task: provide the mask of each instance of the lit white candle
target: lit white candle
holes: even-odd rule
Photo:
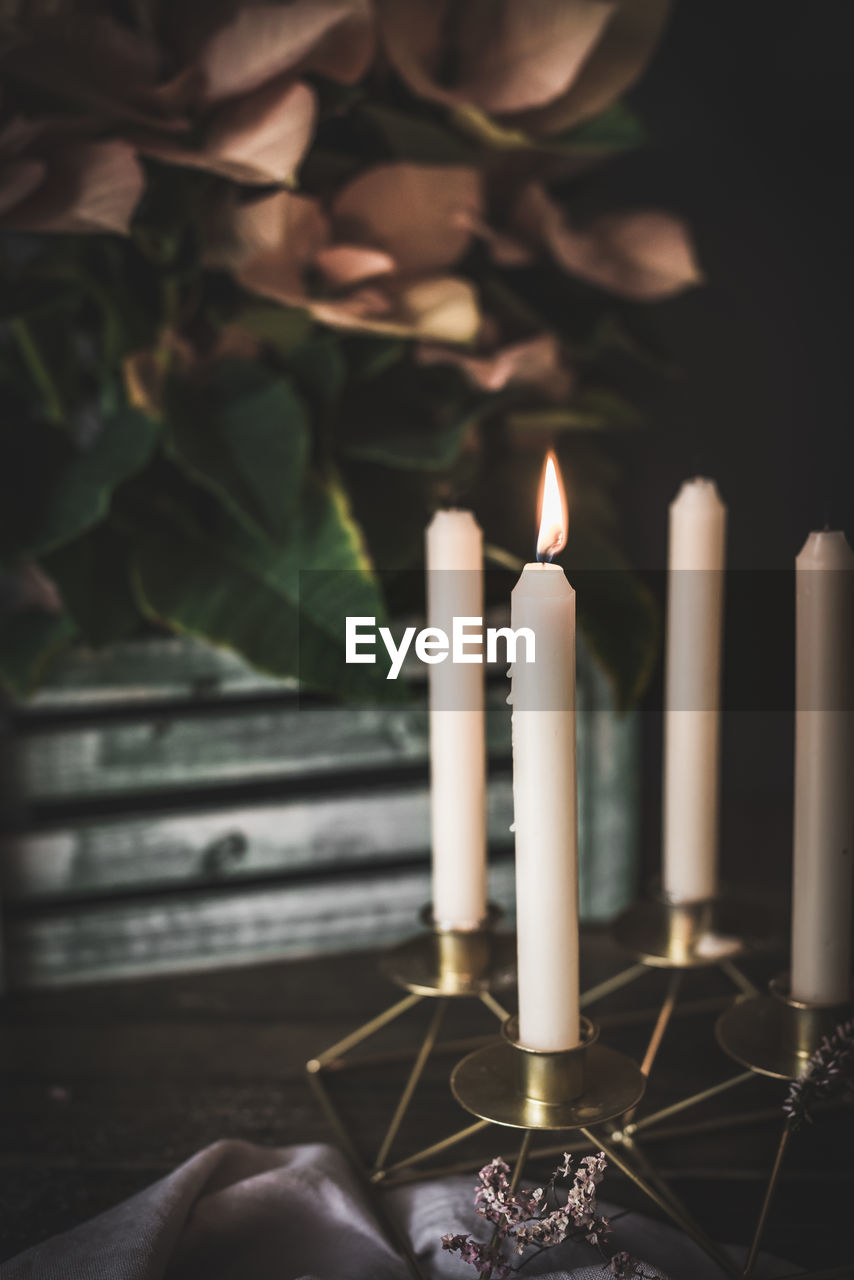
[[[721,651],[726,524],[726,509],[712,480],[698,478],[685,483],[670,506],[663,788],[663,853],[662,886],[665,897],[678,904],[714,898],[718,887],[718,832]]]
[[[529,628],[535,639],[535,662],[525,662],[524,639],[519,637],[511,688],[516,869],[519,1042],[532,1050],[550,1051],[569,1049],[579,1042],[578,922],[578,874],[575,689],[575,593],[559,566],[548,563],[527,563],[512,593],[511,629]],[[555,555],[566,540],[566,512],[553,459],[550,454],[544,478],[538,557]]]
[[[449,653],[443,660],[429,666],[432,869],[433,920],[442,927],[471,930],[483,923],[487,913],[486,825],[486,759],[484,705],[484,664],[477,662],[453,662]],[[482,532],[471,512],[460,510],[437,511],[426,532],[427,594],[427,627],[440,629],[450,638],[453,634],[453,618],[483,618]],[[477,645],[467,640],[467,657],[477,657]]]
[[[849,997],[851,978],[852,879],[854,822],[854,760],[851,701],[854,652],[854,555],[843,532],[812,532],[796,561],[796,724],[791,988],[794,998],[812,1003],[841,1003]]]

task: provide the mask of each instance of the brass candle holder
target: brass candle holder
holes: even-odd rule
[[[788,974],[783,974],[770,981],[768,992],[739,1000],[718,1019],[716,1033],[718,1043],[728,1055],[754,1073],[781,1080],[792,1081],[803,1076],[811,1058],[825,1036],[831,1035],[839,1025],[854,1016],[854,996],[841,1003],[807,1003],[791,997]]]
[[[550,1052],[532,1050],[518,1042],[518,1022],[515,1017],[504,1020],[501,1037],[492,1038],[463,1058],[451,1072],[451,1091],[459,1104],[474,1117],[474,1122],[402,1161],[372,1175],[373,1184],[394,1185],[429,1172],[417,1167],[492,1126],[523,1131],[511,1176],[511,1188],[517,1187],[529,1160],[565,1152],[599,1150],[638,1187],[655,1206],[686,1233],[731,1276],[737,1274],[730,1259],[711,1241],[642,1159],[632,1159],[633,1147],[618,1128],[603,1135],[592,1130],[632,1112],[643,1096],[647,1081],[639,1065],[631,1058],[600,1043],[598,1028],[584,1016],[580,1021],[580,1043],[572,1049]],[[429,1175],[471,1169],[471,1160],[441,1170],[430,1168]],[[536,1132],[552,1139],[544,1148],[531,1147]],[[565,1140],[555,1145],[556,1134],[579,1134],[581,1141]]]
[[[599,1029],[586,1018],[581,1017],[579,1046],[563,1051],[534,1051],[518,1042],[518,1020],[514,1017],[502,1024],[502,1035],[459,1061],[451,1076],[451,1089],[460,1106],[480,1119],[492,1124],[529,1131],[559,1131],[589,1128],[622,1115],[639,1102],[645,1090],[645,1079],[634,1060],[599,1043]]]
[[[832,1034],[839,1025],[854,1017],[854,991],[847,1001],[836,1003],[811,1003],[797,1000],[791,996],[788,975],[784,974],[770,981],[768,993],[742,997],[717,1020],[716,1034],[719,1045],[736,1062],[747,1068],[747,1076],[757,1075],[790,1082],[803,1077],[809,1069],[809,1060],[819,1047],[823,1038]],[[744,1277],[750,1276],[754,1266],[793,1130],[792,1120],[787,1118],[784,1123],[744,1269]]]
[[[597,1026],[583,1016],[580,1021],[580,1043],[565,1051],[535,1051],[518,1042],[518,1019],[507,1019],[502,1028],[502,1035],[460,1060],[451,1075],[451,1089],[458,1103],[477,1119],[479,1126],[492,1125],[524,1131],[511,1179],[511,1187],[518,1185],[529,1158],[573,1149],[571,1142],[532,1151],[533,1134],[575,1132],[581,1135],[586,1149],[600,1150],[660,1210],[730,1274],[735,1274],[731,1260],[711,1241],[651,1171],[647,1171],[629,1156],[630,1144],[592,1131],[633,1111],[643,1097],[647,1080],[640,1066],[629,1057],[600,1043]]]
[[[512,986],[515,979],[515,937],[496,932],[501,916],[500,909],[492,905],[486,920],[474,930],[463,930],[434,923],[430,907],[423,908],[420,917],[426,931],[392,948],[380,961],[380,969],[392,982],[420,999],[478,998],[502,1019],[506,1014],[491,997],[492,991]]]
[[[613,927],[613,937],[622,948],[636,956],[640,964],[648,967],[682,970],[719,967],[732,976],[729,967],[735,959],[766,945],[773,932],[770,920],[756,903],[748,903],[723,894],[711,899],[686,903],[671,902],[662,896],[649,896],[630,907],[618,917]],[[741,989],[747,980],[739,973],[732,981]]]

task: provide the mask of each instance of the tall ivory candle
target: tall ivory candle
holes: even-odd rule
[[[526,564],[511,597],[511,629],[528,628],[534,637],[534,663],[526,662],[522,647],[531,641],[518,637],[511,689],[516,870],[519,1042],[527,1048],[544,1051],[569,1049],[579,1042],[578,920],[578,873],[575,687],[575,593],[559,566],[548,563]],[[565,543],[565,512],[561,517],[562,532],[556,535],[553,509],[547,506],[550,484],[547,470],[538,554],[555,554]],[[549,459],[554,490],[562,507],[554,465]]]
[[[663,891],[667,899],[680,904],[715,897],[718,885],[718,826],[721,652],[726,521],[726,509],[712,480],[697,478],[683,484],[669,510],[669,543],[663,791]]]
[[[442,927],[469,930],[483,923],[487,913],[486,830],[486,759],[484,706],[484,665],[477,660],[477,645],[467,641],[467,662],[452,662],[450,653],[429,666],[430,744],[433,920]],[[449,638],[454,634],[453,618],[483,619],[482,531],[471,513],[463,510],[439,510],[426,531],[427,627],[441,629]]]
[[[796,714],[793,896],[791,987],[794,998],[812,1003],[840,1003],[849,998],[851,979],[852,880],[854,820],[854,739],[852,735],[852,665],[854,661],[854,555],[843,532],[812,532],[796,561]]]

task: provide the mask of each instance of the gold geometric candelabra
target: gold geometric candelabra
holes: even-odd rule
[[[580,994],[580,1004],[584,1010],[641,978],[652,968],[669,968],[672,972],[668,991],[654,1018],[654,1027],[640,1068],[648,1078],[668,1025],[677,1008],[680,987],[685,971],[713,967],[721,968],[741,994],[757,994],[757,989],[734,963],[735,958],[766,945],[771,932],[767,917],[753,904],[744,904],[728,898],[679,906],[652,897],[628,909],[614,925],[614,936],[622,947],[635,955],[636,962]],[[418,1165],[448,1150],[477,1130],[475,1125],[374,1173],[375,1181],[401,1181]],[[730,1086],[730,1082],[685,1101],[687,1107]],[[616,1131],[618,1142],[629,1141],[633,1128],[629,1124]],[[541,1148],[535,1155],[553,1154],[551,1148]],[[460,1166],[452,1165],[440,1172],[457,1171]],[[706,1003],[697,1006],[706,1011]]]
[[[514,1175],[517,1181],[527,1160],[566,1150],[583,1150],[595,1145],[658,1207],[724,1269],[736,1275],[732,1262],[701,1229],[646,1158],[635,1137],[636,1131],[732,1086],[731,1080],[637,1122],[634,1117],[643,1089],[632,1099],[606,1091],[604,1100],[597,1092],[605,1064],[620,1060],[624,1082],[630,1077],[645,1086],[667,1027],[676,1009],[682,977],[687,970],[720,967],[741,994],[757,990],[735,965],[735,958],[766,944],[771,931],[765,916],[754,906],[723,898],[710,902],[679,906],[651,898],[626,911],[613,930],[621,945],[635,955],[636,963],[581,994],[581,1004],[585,1008],[637,980],[651,968],[669,968],[672,972],[667,994],[659,1009],[641,1065],[598,1044],[597,1036],[586,1036],[591,1025],[583,1018],[583,1044],[555,1066],[548,1055],[530,1053],[513,1040],[514,1021],[504,1020],[503,1037],[477,1049],[456,1068],[452,1076],[452,1091],[461,1105],[475,1117],[475,1122],[390,1165],[383,1164],[370,1174],[373,1184],[391,1185],[414,1176],[419,1167],[492,1125],[526,1130]],[[584,1061],[587,1085],[583,1108],[572,1105],[562,1111],[553,1098],[539,1109],[530,1102],[537,1097],[536,1079],[546,1070],[551,1073],[547,1091],[560,1093],[559,1079],[571,1061]],[[532,1148],[532,1135],[564,1131],[576,1131],[581,1141]],[[507,1106],[502,1111],[488,1089],[497,1089]],[[594,1136],[590,1129],[597,1125],[607,1127]]]
[[[580,1018],[580,1045],[558,1053],[532,1050],[518,1042],[518,1020],[512,1017],[502,1026],[502,1036],[472,1052],[457,1065],[451,1074],[451,1089],[458,1103],[481,1123],[524,1131],[511,1179],[511,1188],[516,1188],[531,1153],[533,1134],[577,1131],[588,1146],[602,1151],[651,1201],[730,1274],[736,1274],[729,1258],[709,1239],[679,1204],[608,1138],[593,1130],[633,1111],[643,1097],[647,1078],[633,1059],[600,1043],[598,1028],[585,1017]],[[561,1150],[573,1149],[569,1144],[563,1144]]]
[[[641,942],[643,959],[582,992],[580,998],[581,1009],[587,1009],[665,963],[693,968],[714,963],[723,967],[735,983],[737,990],[755,992],[756,988],[727,959],[752,948],[753,939],[733,941],[733,925],[743,919],[730,910],[726,917],[728,933],[723,934],[720,918],[716,915],[717,929],[713,931],[706,911],[688,909],[695,924],[692,930],[685,918],[685,911],[669,913],[669,923],[664,927],[655,903],[650,910],[644,903],[643,912],[644,929],[642,938],[633,934],[629,947]],[[478,1130],[474,1124],[469,1129],[445,1138],[429,1147],[374,1172],[373,1179],[389,1185],[425,1175],[416,1173],[419,1166],[450,1149]],[[667,1024],[676,1007],[676,992],[671,989],[662,1009],[655,1011],[656,1028],[650,1043],[657,1049]],[[460,1172],[471,1167],[468,1160],[429,1169],[430,1176]],[[709,1001],[683,1005],[685,1012],[709,1012]],[[533,1157],[544,1157],[560,1153],[558,1147],[541,1147],[531,1153]],[[712,936],[717,940],[714,962],[708,958],[709,943],[700,941]],[[649,1049],[644,1060],[644,1074],[648,1074],[653,1052]],[[631,923],[635,912],[634,907],[623,919]],[[726,938],[726,956],[720,955]],[[508,967],[512,966],[512,958],[508,953]],[[513,939],[507,939],[508,952]],[[394,952],[388,961],[394,963]],[[721,1006],[715,1001],[715,1011]]]
[[[386,953],[380,968],[407,995],[307,1063],[308,1079],[342,1146],[373,1195],[377,1213],[417,1280],[423,1276],[406,1238],[386,1212],[378,1189],[428,1173],[422,1165],[491,1126],[524,1132],[511,1179],[515,1188],[529,1159],[559,1152],[598,1149],[730,1276],[751,1275],[792,1129],[785,1124],[743,1273],[700,1227],[648,1160],[637,1138],[657,1137],[656,1126],[759,1075],[791,1080],[800,1075],[821,1038],[852,1013],[852,1006],[806,1006],[792,1001],[780,981],[764,996],[736,965],[737,958],[766,947],[774,933],[768,915],[756,905],[722,897],[711,902],[679,905],[652,898],[631,907],[615,924],[612,935],[633,957],[635,963],[582,994],[584,1008],[639,979],[650,967],[670,970],[670,980],[640,1064],[600,1043],[597,1028],[583,1017],[580,1046],[560,1054],[533,1052],[518,1043],[516,1024],[494,994],[513,985],[515,974],[515,939],[496,933],[497,911],[478,929],[470,932],[434,928],[427,908],[421,915],[426,930]],[[730,979],[738,999],[718,1020],[719,1044],[744,1070],[720,1083],[640,1117],[636,1113],[667,1028],[680,1003],[681,983],[690,970],[718,968]],[[423,1001],[433,1002],[432,1017],[412,1059],[409,1072],[373,1162],[367,1169],[327,1087],[327,1079],[351,1068],[402,1060],[399,1052],[347,1060],[351,1051]],[[426,1148],[388,1163],[398,1132],[431,1053],[462,1053],[473,1048],[452,1069],[451,1091],[473,1122]],[[466,1041],[439,1041],[440,1026],[449,1001],[475,998],[502,1022],[501,1037],[476,1037]],[[848,1274],[845,1268],[798,1274],[798,1280],[815,1280]],[[549,1146],[532,1148],[534,1134],[551,1136]],[[706,1001],[680,1005],[684,1012],[709,1008]],[[556,1135],[576,1133],[576,1139],[555,1144]],[[452,1170],[429,1168],[429,1176]],[[452,1167],[468,1170],[472,1161]],[[673,1137],[672,1125],[660,1132]]]

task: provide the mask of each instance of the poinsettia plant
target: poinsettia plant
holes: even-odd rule
[[[608,384],[606,352],[615,344],[631,345],[621,307],[673,296],[701,279],[689,236],[679,220],[663,210],[572,212],[593,166],[643,141],[643,129],[620,97],[645,67],[665,20],[668,0],[541,0],[524,6],[509,0],[213,0],[7,0],[0,8],[0,375],[2,379],[0,545],[3,567],[0,675],[10,690],[29,692],[69,644],[106,644],[154,627],[190,633],[233,648],[261,667],[345,694],[352,669],[339,662],[325,593],[306,589],[305,570],[339,571],[344,612],[382,616],[391,582],[421,561],[423,528],[435,506],[451,500],[474,507],[499,562],[525,556],[532,538],[531,500],[545,443],[557,443],[574,502],[567,566],[615,570],[579,604],[580,619],[625,703],[641,690],[655,649],[655,611],[620,553],[606,451],[591,446],[591,433],[636,426],[638,412]]]

